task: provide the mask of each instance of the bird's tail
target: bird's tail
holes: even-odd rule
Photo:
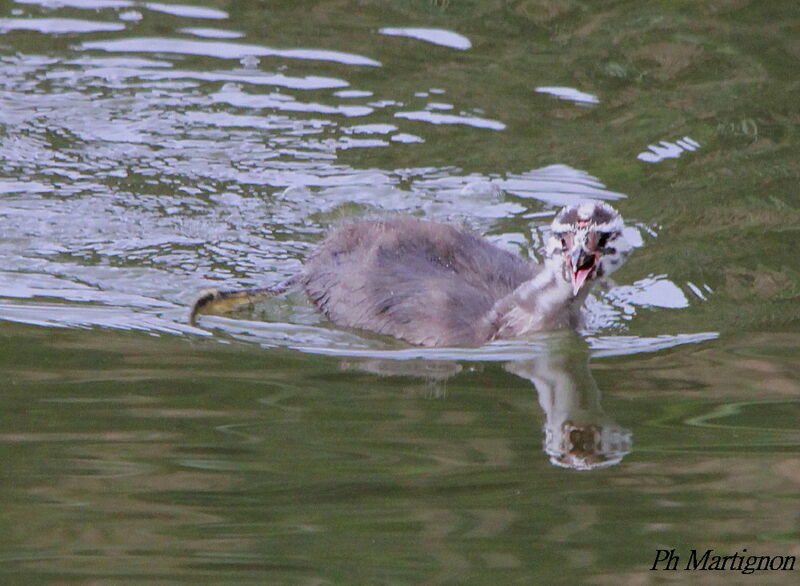
[[[282,294],[299,282],[299,274],[288,279],[268,287],[236,290],[229,290],[207,289],[203,291],[193,304],[189,317],[190,324],[194,325],[198,315],[209,314],[223,314],[234,310],[243,305],[260,301],[267,298]]]

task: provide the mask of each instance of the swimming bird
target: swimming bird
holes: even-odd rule
[[[204,292],[194,304],[189,321],[193,322],[198,314],[219,313],[227,308],[285,292],[292,287],[302,287],[313,304],[335,324],[392,336],[420,346],[477,346],[493,340],[515,338],[531,332],[580,327],[581,308],[593,283],[620,267],[632,248],[623,235],[624,222],[620,214],[605,202],[590,200],[562,208],[552,221],[543,264],[532,263],[494,245],[466,228],[407,217],[351,221],[332,231],[309,256],[301,272],[287,280],[267,288]]]

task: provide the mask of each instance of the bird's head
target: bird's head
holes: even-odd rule
[[[631,250],[631,246],[623,236],[624,223],[620,214],[608,204],[593,200],[585,200],[576,205],[564,207],[556,216],[551,225],[551,235],[547,245],[547,258],[561,262],[564,279],[572,284],[573,295],[577,295],[582,289],[587,288],[597,279],[607,276],[621,265]]]

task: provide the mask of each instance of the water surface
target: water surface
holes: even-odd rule
[[[3,489],[2,575],[7,583],[543,583],[649,583],[662,577],[649,570],[658,548],[799,555],[800,381],[800,274],[792,245],[798,230],[798,11],[793,1],[582,6],[568,2],[156,2],[120,0],[20,0],[0,4],[0,351],[6,382],[0,403]],[[556,208],[587,197],[610,201],[625,215],[636,251],[611,282],[589,300],[587,329],[468,349],[425,350],[331,326],[297,294],[230,316],[187,323],[187,308],[202,288],[266,285],[290,276],[326,231],[348,216],[402,214],[467,224],[508,250],[536,259]],[[742,580],[735,574],[677,576],[695,581]],[[758,582],[794,583],[787,573],[759,573]]]

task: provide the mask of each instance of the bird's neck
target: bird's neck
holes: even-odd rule
[[[575,297],[562,258],[550,258],[544,263],[543,268],[535,277],[523,283],[509,295],[495,303],[489,317],[496,329],[495,338],[507,338],[520,336],[528,332],[578,327],[581,308],[588,294],[589,287],[585,286]]]

